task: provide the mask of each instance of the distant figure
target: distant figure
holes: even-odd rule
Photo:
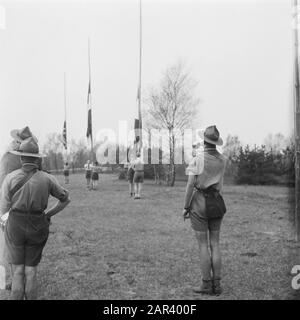
[[[130,198],[131,196],[132,198],[135,194],[134,193],[134,185],[133,181],[135,170],[134,172],[133,163],[133,158],[131,158],[129,164],[128,162],[127,174],[127,178],[129,185]]]
[[[55,178],[43,171],[38,170],[39,164],[38,159],[43,156],[39,153],[39,148],[36,142],[33,138],[28,138],[20,144],[18,151],[11,151],[12,153],[21,157],[22,168],[14,171],[6,176],[2,185],[0,203],[0,216],[9,211],[9,215],[8,220],[5,226],[5,240],[8,256],[8,261],[12,264],[13,274],[11,300],[33,300],[37,299],[37,267],[41,260],[43,250],[48,238],[49,232],[50,218],[65,208],[70,201],[68,192],[60,186]],[[50,194],[59,200],[52,208],[47,209]]]
[[[96,190],[97,186],[98,186],[99,174],[101,172],[101,168],[98,163],[99,162],[95,161],[93,166],[92,167],[92,190]]]
[[[204,142],[204,151],[198,154],[192,161],[187,169],[188,179],[185,197],[183,214],[184,218],[190,218],[192,230],[194,229],[200,252],[200,267],[202,275],[202,281],[200,287],[193,289],[197,293],[220,295],[222,291],[220,283],[221,277],[221,256],[219,242],[220,229],[223,216],[226,211],[225,205],[220,194],[223,186],[223,179],[226,161],[224,156],[217,151],[216,145],[222,145],[223,143],[216,126],[209,126],[202,135]]]
[[[133,163],[134,175],[133,179],[134,185],[135,195],[134,199],[139,199],[141,198],[141,194],[142,186],[144,179],[144,163],[142,159],[141,160],[141,156],[140,152],[137,152],[136,156],[137,156]]]
[[[87,160],[86,164],[84,166],[85,171],[85,175],[87,183],[87,188],[90,188],[91,187],[91,183],[92,167],[92,163],[91,165],[90,160]]]
[[[65,184],[69,184],[69,168],[70,170],[69,165],[67,161],[64,165],[63,169],[63,173],[65,180]]]
[[[12,130],[10,134],[12,135],[13,140],[10,145],[7,152],[4,153],[0,161],[0,191],[3,182],[6,176],[13,171],[21,168],[21,161],[20,156],[9,152],[14,150],[14,151],[18,150],[20,145],[22,141],[28,138],[33,137],[37,143],[37,139],[32,133],[27,125],[25,128]],[[4,237],[4,233],[0,229],[0,263],[5,267],[6,273],[6,289],[9,290],[11,289],[11,283],[12,273],[11,266],[7,263],[6,258],[6,249]]]

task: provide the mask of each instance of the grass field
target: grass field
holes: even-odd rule
[[[185,184],[179,181],[174,188],[156,185],[151,181],[145,181],[142,200],[129,199],[127,181],[120,181],[114,175],[101,175],[99,189],[95,191],[86,191],[84,175],[70,175],[69,188],[72,202],[65,210],[53,218],[49,238],[39,270],[40,299],[297,299],[298,292],[291,290],[291,269],[294,264],[300,264],[298,248],[293,240],[288,188],[280,187],[225,186],[224,195],[228,211],[225,216],[222,228],[221,243],[223,262],[223,281],[224,293],[219,297],[210,297],[193,294],[192,287],[200,283],[199,260],[196,241],[188,220],[184,223],[181,215]],[[1,291],[1,299],[7,299],[7,292]],[[63,177],[58,177],[61,182]]]

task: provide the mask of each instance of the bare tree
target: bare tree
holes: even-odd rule
[[[55,133],[51,133],[47,135],[47,138],[43,148],[43,152],[47,155],[49,169],[53,168],[54,167],[56,171],[57,170],[61,168],[63,163],[63,154],[62,156],[63,148],[62,139],[61,134]]]
[[[266,150],[275,154],[278,153],[284,149],[289,145],[289,141],[282,133],[278,133],[276,134],[270,134],[265,138],[264,143]]]
[[[163,75],[161,83],[159,87],[150,89],[145,100],[146,110],[147,117],[146,122],[146,126],[149,128],[162,129],[167,129],[168,135],[168,144],[170,155],[167,177],[167,182],[169,186],[174,186],[176,174],[175,161],[174,163],[176,143],[179,139],[182,139],[182,135],[184,128],[193,128],[193,121],[196,117],[198,112],[199,99],[195,98],[193,92],[197,84],[192,78],[190,74],[183,63],[177,63],[177,64],[168,68]]]

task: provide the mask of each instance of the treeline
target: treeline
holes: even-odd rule
[[[224,152],[228,159],[225,178],[228,180],[238,184],[265,185],[276,185],[280,184],[285,185],[294,186],[295,182],[295,148],[292,139],[287,139],[281,134],[269,135],[265,140],[265,144],[251,147],[248,145],[242,147],[237,136],[228,137],[224,148]]]
[[[225,176],[225,182],[229,183],[263,185],[270,185],[279,184],[293,186],[295,181],[295,177],[294,146],[293,139],[287,139],[280,133],[275,135],[269,135],[261,146],[243,146],[237,136],[228,136],[224,144],[222,151],[227,158],[227,164]],[[44,169],[51,171],[60,171],[63,167],[66,157],[62,144],[61,135],[53,133],[49,135],[43,149],[46,156],[44,160]],[[79,141],[71,140],[68,146],[68,159],[70,167],[75,171],[83,168],[87,160],[94,159],[84,139]],[[164,164],[149,164],[145,166],[145,178],[150,179],[154,179],[157,184],[170,184],[170,165]],[[175,180],[186,180],[185,170],[188,164],[175,165]],[[118,172],[120,179],[126,179],[126,171],[123,165],[115,165],[108,165],[113,172]],[[97,144],[94,149],[97,150]]]

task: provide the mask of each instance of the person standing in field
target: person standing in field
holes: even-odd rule
[[[141,198],[141,194],[142,186],[144,179],[144,163],[142,159],[141,160],[141,156],[140,152],[137,152],[136,155],[137,158],[135,159],[133,163],[134,175],[133,180],[134,184],[134,188],[135,194],[134,199],[139,199]]]
[[[221,255],[219,243],[220,229],[223,217],[226,211],[225,205],[222,197],[220,193],[223,187],[223,178],[225,170],[226,158],[216,150],[216,145],[221,146],[223,142],[217,129],[216,126],[209,126],[201,136],[204,141],[204,151],[197,154],[187,169],[188,179],[185,196],[183,214],[184,218],[190,218],[192,228],[195,232],[196,238],[199,246],[200,258],[200,266],[202,277],[202,281],[200,287],[194,288],[194,292],[198,293],[219,295],[222,291],[220,282],[221,280]]]
[[[0,161],[0,191],[3,182],[6,176],[13,171],[21,168],[20,156],[10,153],[10,151],[14,150],[18,150],[21,142],[29,137],[33,137],[37,143],[37,139],[32,133],[27,125],[25,128],[12,130],[10,134],[13,139],[9,147],[7,152],[4,153]],[[4,232],[0,231],[0,265],[2,264],[5,271],[6,280],[6,284],[5,286],[7,290],[11,290],[11,283],[12,273],[11,266],[7,262],[5,241],[4,236]],[[7,219],[8,214],[3,217]],[[4,223],[6,222],[1,220],[0,222]]]
[[[89,189],[91,187],[91,183],[92,167],[92,163],[91,165],[90,160],[87,160],[86,164],[84,166],[85,171],[85,175],[87,183],[87,188]]]
[[[69,184],[69,168],[70,170],[69,165],[67,161],[64,165],[63,169],[63,173],[65,180],[65,184]]]
[[[135,170],[134,172],[133,163],[133,159],[131,156],[130,161],[128,164],[127,173],[127,178],[129,185],[129,189],[130,197],[131,197],[135,196],[134,189],[134,185],[133,181]]]
[[[96,190],[98,185],[99,175],[100,171],[101,173],[101,168],[98,163],[99,162],[95,161],[93,166],[92,167],[92,190]]]
[[[5,226],[5,240],[7,248],[8,260],[12,265],[13,274],[11,296],[11,300],[33,300],[37,299],[37,267],[41,260],[43,250],[48,238],[50,221],[50,218],[65,208],[70,202],[68,191],[61,187],[55,178],[49,174],[39,169],[41,154],[39,154],[39,148],[37,142],[32,138],[28,138],[20,143],[19,150],[10,152],[21,157],[22,168],[14,171],[7,175],[4,180],[1,188],[0,209],[0,216],[9,211],[9,215],[8,220]],[[58,199],[58,202],[48,210],[48,200],[50,195]]]

